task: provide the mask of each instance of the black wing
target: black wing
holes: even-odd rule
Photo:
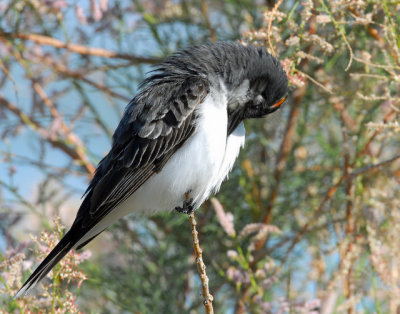
[[[233,111],[228,111],[228,116],[227,135],[229,136],[243,120],[243,110],[239,110],[241,109]]]
[[[205,79],[198,77],[193,77],[185,79],[174,77],[169,80],[163,79],[158,80],[155,74],[149,84],[130,103],[113,137],[113,145],[107,156],[100,162],[93,179],[90,184],[76,218],[71,228],[53,250],[43,261],[25,283],[16,296],[24,295],[53,268],[84,236],[118,205],[128,198],[146,181],[154,174],[161,170],[168,160],[195,131],[196,107],[202,102],[209,92],[209,85]],[[81,248],[94,238],[97,234],[76,248]]]

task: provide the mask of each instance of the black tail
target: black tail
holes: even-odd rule
[[[40,280],[44,278],[57,263],[70,251],[77,242],[76,237],[73,236],[74,232],[73,228],[69,230],[61,240],[50,253],[41,263],[31,275],[18,292],[14,298],[17,298],[28,293]]]

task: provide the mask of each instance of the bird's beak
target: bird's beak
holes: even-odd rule
[[[272,106],[270,107],[273,109],[277,108],[286,100],[287,96],[285,96]]]

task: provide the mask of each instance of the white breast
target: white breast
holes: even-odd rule
[[[127,204],[133,212],[149,214],[163,210],[172,210],[176,207],[182,207],[185,197],[187,191],[193,200],[195,208],[199,207],[213,191],[218,190],[221,183],[232,167],[241,147],[244,143],[244,125],[239,126],[227,139],[227,120],[226,97],[217,98],[210,94],[199,107],[196,131],[170,159],[159,173],[150,178],[147,182],[122,205],[125,209]]]
[[[242,122],[227,139],[227,99],[221,92],[218,98],[212,94],[208,95],[203,104],[199,105],[197,125],[196,131],[170,159],[160,172],[150,178],[131,196],[124,202],[119,205],[79,242],[80,243],[108,227],[114,221],[132,212],[148,215],[163,210],[172,210],[176,207],[182,207],[187,191],[193,200],[195,209],[199,207],[209,196],[213,191],[217,191],[234,164],[240,149],[244,144],[245,130]]]

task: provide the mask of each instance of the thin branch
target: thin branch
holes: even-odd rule
[[[306,84],[304,86],[296,90],[290,114],[289,115],[284,137],[282,140],[278,159],[274,173],[274,185],[270,189],[266,211],[263,221],[266,224],[270,224],[272,217],[272,211],[279,191],[279,187],[281,179],[281,176],[286,166],[286,162],[289,154],[293,146],[293,138],[295,130],[295,126],[298,118],[300,105],[306,91]],[[256,243],[256,251],[260,250],[264,245],[267,240],[267,236]],[[270,28],[272,24],[272,16],[268,28],[268,41],[270,45],[272,45],[270,38]],[[282,1],[278,1],[275,6],[272,13],[274,15]],[[301,64],[304,68],[309,60],[303,60]],[[310,26],[310,33],[315,33],[314,26]],[[311,49],[312,45],[309,45],[307,49],[307,54]],[[317,83],[312,78],[308,77],[313,83]]]
[[[113,97],[121,99],[125,101],[130,101],[131,98],[118,93],[111,90],[105,86],[100,84],[85,77],[83,73],[76,71],[69,70],[63,63],[56,62],[48,57],[43,57],[45,58],[40,58],[40,61],[49,66],[54,70],[65,76],[80,80],[88,84]]]
[[[356,61],[372,67],[379,68],[383,69],[389,72],[390,74],[390,71],[395,69],[396,70],[400,70],[400,66],[384,65],[371,62],[367,60],[362,59],[355,56],[353,56],[353,59]]]
[[[328,93],[332,95],[333,93],[330,89],[325,86],[309,75],[304,72],[297,69],[294,71],[297,72],[304,76],[305,77],[313,83]]]
[[[205,308],[206,314],[210,314],[214,313],[212,304],[213,298],[209,291],[209,279],[206,273],[206,267],[203,261],[202,256],[202,250],[199,244],[198,233],[196,229],[197,223],[194,216],[194,211],[189,215],[189,219],[191,226],[194,250],[196,255],[196,261],[201,281],[202,285],[203,304]]]
[[[22,124],[28,126],[37,133],[54,147],[58,148],[72,158],[72,159],[81,163],[89,174],[92,174],[94,170],[94,166],[89,161],[85,162],[78,153],[74,147],[70,147],[67,143],[53,132],[50,132],[42,127],[39,123],[32,119],[22,111],[14,104],[10,102],[1,96],[0,97],[0,105],[6,108],[16,116],[18,117]]]
[[[42,161],[37,161],[26,156],[16,154],[0,150],[0,155],[6,156],[6,157],[11,159],[16,163],[26,165],[30,165],[35,166],[42,169],[46,169],[46,172],[51,171],[55,173],[62,174],[70,174],[77,177],[84,175],[86,172],[76,170],[70,167],[60,167],[46,163]]]
[[[375,130],[375,131],[372,135],[368,140],[361,151],[357,154],[357,158],[363,155],[368,152],[371,144],[376,137],[381,131],[379,130]],[[387,123],[390,119],[396,112],[393,109],[390,111],[384,116],[383,121],[385,123]]]
[[[277,11],[283,0],[279,0],[275,5],[271,11],[271,15],[268,23],[267,34],[268,43],[270,48],[270,51],[272,55],[276,56],[276,53],[273,47],[271,39],[271,33],[272,23],[275,15]]]
[[[90,175],[93,175],[95,171],[95,168],[88,158],[86,154],[85,149],[81,143],[81,141],[77,135],[73,133],[71,129],[65,124],[60,113],[59,113],[57,109],[42,87],[34,78],[20,53],[18,51],[14,51],[13,54],[16,59],[20,64],[26,71],[27,76],[31,79],[33,83],[33,87],[35,91],[39,96],[42,100],[44,104],[48,107],[53,120],[58,122],[60,126],[59,132],[64,136],[67,142],[73,144],[75,152],[78,157],[77,159],[83,165]]]
[[[341,184],[346,178],[346,174],[343,174],[336,183],[330,188],[326,194],[324,199],[319,206],[315,211],[312,218],[307,222],[293,240],[285,255],[285,257],[281,264],[283,265],[289,255],[295,246],[306,232],[308,231],[310,226],[314,223],[319,216],[323,209],[325,205],[335,194],[338,188]],[[372,164],[354,171],[348,175],[353,178],[360,175],[373,170],[390,164],[400,158],[400,154],[382,162],[376,164]]]
[[[135,64],[139,64],[143,63],[150,64],[156,64],[163,60],[161,58],[156,58],[137,56],[131,54],[121,53],[114,51],[108,50],[101,48],[95,48],[77,44],[69,43],[64,42],[54,38],[42,35],[36,34],[21,34],[1,32],[0,34],[0,38],[8,38],[26,40],[32,41],[40,45],[44,45],[67,49],[69,51],[83,55],[89,55],[102,57],[107,58],[112,58],[128,60]]]
[[[296,91],[289,116],[287,121],[285,133],[281,143],[280,151],[277,159],[276,166],[274,173],[274,182],[271,188],[268,199],[268,205],[265,212],[266,212],[265,216],[263,220],[265,224],[270,224],[272,217],[272,211],[279,189],[281,176],[286,166],[286,162],[293,145],[293,137],[295,132],[295,128],[297,120],[299,113],[300,103],[304,95],[305,91],[305,86]]]
[[[338,188],[341,184],[345,178],[345,175],[342,175],[336,183],[332,186],[331,187],[326,194],[325,197],[318,207],[315,211],[311,219],[307,222],[296,236],[292,242],[285,255],[285,257],[282,262],[282,264],[284,263],[291,252],[295,246],[300,240],[304,234],[308,231],[310,226],[316,221],[326,204],[335,194]]]
[[[205,0],[201,0],[201,4],[202,12],[204,16],[206,26],[208,29],[210,33],[210,35],[211,41],[216,42],[217,40],[215,33],[215,31],[212,26],[208,16],[208,10],[207,5]]]
[[[6,189],[14,195],[20,204],[22,204],[25,206],[34,213],[40,217],[41,216],[42,216],[40,212],[38,212],[36,208],[27,200],[19,193],[17,188],[8,184],[4,181],[0,179],[0,186]]]
[[[18,94],[18,88],[16,83],[12,76],[9,72],[6,66],[0,58],[0,68],[5,74],[8,79],[12,82],[16,95]]]
[[[328,7],[325,3],[324,0],[319,0],[323,8],[328,15],[331,19],[331,21],[334,26],[340,34],[341,35],[344,42],[348,49],[350,56],[349,61],[346,68],[345,69],[346,72],[350,67],[354,58],[354,54],[351,47],[350,43],[348,42],[344,28],[340,25],[339,24]]]
[[[267,206],[265,210],[265,215],[263,219],[263,223],[267,225],[271,223],[272,217],[272,213],[279,190],[281,179],[282,174],[286,167],[287,159],[291,150],[293,146],[293,138],[294,136],[296,123],[298,118],[301,99],[303,98],[305,91],[305,86],[297,90],[295,94],[290,113],[288,119],[284,136],[282,140],[279,154],[277,160],[276,166],[274,172],[274,181],[269,191]],[[256,247],[256,251],[260,250],[263,247],[267,240],[267,234],[257,242]]]
[[[376,169],[387,165],[397,160],[398,159],[400,159],[400,155],[397,155],[395,156],[379,163],[373,164],[368,165],[362,168],[356,170],[351,173],[350,176],[353,178],[360,175],[365,173]]]
[[[349,149],[350,145],[347,133],[345,116],[345,108],[343,108],[341,112],[341,117],[342,143],[344,168],[343,174],[346,179],[345,185],[346,201],[346,224],[347,224],[345,232],[347,236],[351,237],[354,232],[356,223],[353,210],[354,210],[353,199],[354,195],[353,179],[350,175],[350,154]],[[344,252],[344,247],[341,245],[339,249],[341,257],[341,267],[343,274],[343,293],[347,300],[354,297],[353,269],[354,265],[354,261],[352,260],[347,263],[347,267],[342,268],[345,264],[345,256],[354,250],[353,241],[349,241],[347,248]],[[354,305],[348,309],[348,314],[354,313]]]
[[[315,211],[313,217],[305,224],[301,230],[296,236],[292,242],[285,256],[286,256],[282,262],[282,264],[284,263],[295,246],[300,240],[304,234],[308,231],[310,226],[314,223],[317,218],[327,202],[334,196],[338,188],[347,176],[343,174],[336,183],[329,189],[320,205]],[[363,168],[354,171],[347,175],[349,176],[354,178],[354,177],[374,169],[388,164],[394,161],[400,157],[400,156],[395,156],[395,157],[380,163],[367,166]],[[350,168],[354,167],[355,162],[359,159],[358,158],[367,152],[371,143],[375,138],[380,131],[375,131],[374,133],[366,143],[361,151],[357,153],[355,160],[350,167]],[[394,113],[394,111],[390,111],[384,118],[383,121],[387,122]]]

